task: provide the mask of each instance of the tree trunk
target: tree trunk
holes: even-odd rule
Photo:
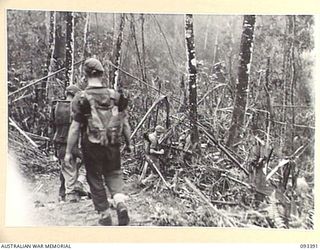
[[[147,80],[146,65],[146,59],[145,46],[144,29],[144,23],[145,21],[144,14],[141,14],[141,35],[142,51],[142,60],[143,66],[144,78],[142,78],[146,81]]]
[[[286,24],[284,40],[284,46],[283,69],[283,87],[282,112],[282,116],[281,120],[283,124],[281,129],[280,140],[280,147],[284,155],[290,152],[286,152],[287,147],[284,146],[288,143],[293,144],[288,141],[288,137],[287,128],[288,130],[287,123],[288,118],[289,120],[287,109],[286,107],[290,104],[293,106],[294,102],[293,98],[294,96],[294,87],[296,79],[295,73],[294,54],[294,50],[295,44],[294,46],[295,27],[294,29],[295,21],[295,17],[287,15],[286,18]],[[294,108],[292,108],[292,118],[291,122],[294,122]],[[294,131],[293,127],[291,131]]]
[[[86,58],[91,56],[91,51],[90,44],[88,39],[89,35],[90,19],[90,13],[86,13],[86,15],[84,31],[83,40],[84,38],[83,47],[83,59],[87,59]]]
[[[63,12],[56,12],[56,23],[55,42],[54,57],[56,61],[57,67],[58,68],[62,68],[63,66],[63,62],[65,58],[65,32],[63,32],[63,28],[65,21],[65,13]]]
[[[138,67],[140,68],[141,74],[142,79],[145,81],[144,77],[144,73],[142,61],[139,48],[138,43],[136,36],[135,25],[134,15],[132,13],[131,16],[131,22],[130,26],[136,50],[137,56]]]
[[[123,33],[125,22],[125,14],[121,14],[120,21],[119,31],[116,44],[116,47],[113,54],[113,63],[116,67],[120,67],[121,57],[121,50],[123,38]],[[113,88],[117,89],[121,89],[121,87],[119,81],[119,69],[111,67],[109,74],[109,78],[110,84]]]
[[[48,76],[51,72],[53,72],[55,68],[55,62],[54,53],[55,49],[56,29],[56,12],[54,11],[50,11],[49,24],[49,36],[48,45],[49,51],[47,59],[47,72]],[[45,82],[45,97],[49,99],[49,100],[52,98],[49,92],[51,78],[49,77],[48,77]]]
[[[197,123],[197,84],[196,80],[197,74],[196,62],[195,51],[195,46],[193,28],[193,14],[186,14],[185,19],[185,36],[187,52],[188,70],[189,76],[188,74],[189,90],[189,114],[191,129],[191,141],[194,146],[198,142],[199,138]]]
[[[88,40],[89,34],[89,29],[90,17],[90,13],[86,13],[85,20],[84,30],[83,37],[83,47],[82,56],[82,60],[84,60],[92,55],[91,54],[89,39]],[[82,67],[83,63],[80,63],[79,71],[82,76]]]
[[[293,16],[291,16],[292,29],[291,44],[291,87],[290,85],[291,91],[291,96],[292,114],[292,118],[291,122],[292,126],[291,131],[291,143],[290,143],[292,153],[295,149],[294,148],[294,143],[295,130],[294,126],[295,122],[295,107],[294,109],[295,102],[294,98],[296,83],[296,67],[295,50],[296,46],[295,45],[296,27],[296,18],[293,14]]]
[[[242,34],[240,48],[240,56],[238,70],[238,80],[236,88],[236,94],[235,101],[232,118],[231,126],[229,130],[229,136],[227,142],[227,146],[232,146],[236,143],[241,139],[241,134],[243,131],[244,127],[246,107],[247,103],[248,89],[250,69],[250,65],[252,56],[253,40],[255,20],[255,15],[245,15],[244,17]]]
[[[180,103],[179,112],[185,112],[186,108],[185,104],[186,102],[186,96],[187,96],[186,92],[186,88],[185,84],[184,75],[181,76],[180,87]]]
[[[65,87],[66,87],[73,84],[74,61],[74,16],[73,12],[67,12],[66,15],[66,45],[65,64],[66,71],[65,80]]]
[[[209,27],[210,16],[208,16],[207,19],[205,33],[204,44],[204,48],[202,49],[206,50],[207,48],[208,33]]]
[[[218,44],[218,32],[216,35],[214,47],[213,61],[213,65],[216,63],[217,59]]]

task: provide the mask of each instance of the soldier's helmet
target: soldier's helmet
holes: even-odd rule
[[[101,63],[98,59],[94,58],[88,58],[84,63],[84,70],[86,74],[90,75],[94,75],[98,73],[103,73],[104,71],[104,69]]]
[[[155,131],[160,134],[162,134],[166,131],[165,130],[162,126],[158,125],[155,127]]]

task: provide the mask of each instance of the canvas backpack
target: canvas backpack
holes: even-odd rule
[[[55,102],[53,109],[53,121],[55,129],[55,133],[53,138],[54,142],[65,143],[67,142],[67,139],[69,127],[71,123],[71,108],[70,101],[64,100],[59,100]]]
[[[122,125],[121,118],[118,111],[118,107],[115,105],[116,97],[115,91],[107,88],[90,88],[81,92],[80,97],[80,103],[86,99],[90,107],[90,113],[86,114],[87,118],[87,124],[86,133],[89,141],[104,146],[118,144],[120,143],[120,136],[122,132]]]

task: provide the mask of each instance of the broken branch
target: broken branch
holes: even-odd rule
[[[10,120],[9,125],[10,125],[17,129],[32,145],[36,148],[40,147],[26,134],[26,133],[9,117],[9,122]]]

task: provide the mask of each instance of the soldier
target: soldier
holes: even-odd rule
[[[146,175],[148,164],[150,164],[154,163],[159,170],[161,169],[162,161],[161,163],[161,158],[164,154],[164,149],[160,147],[159,140],[165,131],[165,129],[161,126],[159,125],[155,127],[155,131],[153,133],[149,134],[144,134],[145,144],[146,161],[143,168],[142,173],[140,177],[140,181],[143,185],[144,184],[155,176],[153,175],[152,171],[151,174],[145,179],[144,179]]]
[[[106,185],[111,194],[115,203],[118,217],[118,224],[121,226],[128,225],[129,221],[128,209],[125,204],[125,196],[123,192],[123,181],[120,158],[120,135],[124,133],[126,144],[126,149],[130,149],[130,128],[127,117],[126,111],[122,109],[120,94],[113,89],[109,89],[102,81],[104,69],[100,61],[94,58],[86,59],[83,67],[88,83],[88,85],[84,91],[76,95],[72,103],[72,109],[74,113],[73,120],[69,131],[67,148],[65,158],[66,165],[70,165],[72,161],[72,150],[78,139],[81,133],[82,138],[81,142],[84,161],[87,173],[87,179],[90,187],[92,200],[95,208],[100,215],[99,224],[106,226],[112,225],[112,220],[110,210],[110,205],[107,198]],[[121,113],[121,117],[117,117]]]
[[[72,163],[72,168],[67,167],[64,162],[65,153],[66,149],[68,132],[71,121],[71,102],[76,93],[81,90],[77,86],[71,85],[66,88],[66,99],[57,101],[53,109],[52,116],[55,133],[53,139],[55,148],[55,152],[58,159],[61,165],[60,179],[61,183],[59,191],[59,198],[62,202],[66,200],[71,202],[75,202],[79,201],[81,195],[88,194],[88,188],[86,188],[87,184],[85,178],[85,170],[83,165],[82,167],[82,155],[77,143],[73,149],[71,150],[75,160]]]

